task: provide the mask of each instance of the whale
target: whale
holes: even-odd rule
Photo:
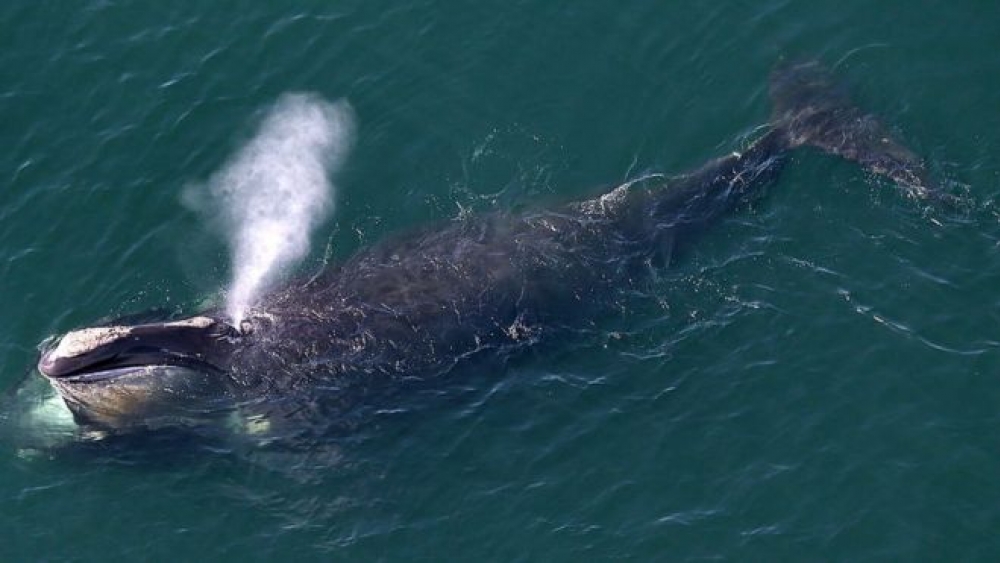
[[[653,272],[670,266],[708,227],[762,193],[777,178],[796,149],[808,147],[851,161],[917,200],[948,204],[950,196],[931,183],[924,160],[898,140],[880,119],[860,108],[824,65],[815,61],[779,62],[769,76],[770,118],[743,141],[744,149],[712,159],[696,169],[676,175],[657,175],[615,186],[594,197],[550,206],[479,214],[390,236],[307,278],[292,278],[261,297],[241,320],[231,319],[219,308],[155,319],[107,321],[51,337],[40,345],[37,371],[63,399],[78,425],[118,432],[207,423],[239,412],[274,425],[301,416],[330,416],[388,389],[435,381],[485,358],[506,357],[600,321],[623,289],[647,282]]]

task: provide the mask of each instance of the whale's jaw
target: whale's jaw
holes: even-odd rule
[[[230,357],[244,335],[223,321],[206,315],[176,321],[135,325],[117,325],[87,328],[70,332],[43,345],[37,369],[60,394],[79,422],[113,428],[155,424],[159,421],[174,424],[207,416],[228,404],[227,382]]]

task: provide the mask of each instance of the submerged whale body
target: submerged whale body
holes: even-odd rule
[[[239,410],[278,418],[309,409],[333,410],[389,383],[430,379],[471,358],[504,353],[545,340],[548,336],[596,318],[617,290],[643,279],[652,267],[662,266],[716,218],[757,193],[782,170],[789,152],[805,144],[854,161],[870,172],[886,177],[915,197],[934,200],[948,197],[930,188],[921,159],[892,138],[883,123],[854,106],[818,63],[798,63],[778,67],[771,75],[772,118],[748,149],[710,161],[695,171],[642,185],[622,185],[594,199],[542,210],[488,214],[378,243],[314,278],[294,281],[264,297],[236,327],[218,309],[189,318],[142,324],[115,323],[72,331],[44,345],[37,369],[61,395],[80,424],[116,429],[182,424]]]

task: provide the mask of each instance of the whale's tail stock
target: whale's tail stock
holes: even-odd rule
[[[961,198],[941,190],[931,181],[923,159],[901,143],[877,117],[864,111],[853,102],[827,69],[817,61],[781,63],[771,72],[769,89],[773,107],[770,123],[759,129],[764,132],[742,151],[712,160],[694,171],[670,179],[666,189],[655,195],[650,215],[658,226],[683,227],[689,230],[699,230],[742,201],[758,196],[763,186],[774,180],[783,169],[790,151],[803,146],[810,146],[855,162],[871,174],[882,177],[897,185],[910,197],[949,209],[964,209],[965,203]]]
[[[901,143],[877,117],[863,111],[854,103],[828,70],[817,61],[781,63],[771,72],[769,87],[773,108],[771,125],[782,133],[788,149],[807,145],[856,162],[868,172],[885,178],[902,188],[906,194],[916,199],[949,205],[958,205],[958,198],[937,188],[930,179],[923,159]]]

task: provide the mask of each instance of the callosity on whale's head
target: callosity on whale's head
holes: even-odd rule
[[[155,424],[158,420],[171,424],[210,416],[229,405],[230,371],[233,354],[252,337],[250,330],[238,330],[220,318],[208,314],[174,321],[132,325],[116,324],[75,330],[43,344],[37,369],[59,393],[79,422],[111,427]]]

